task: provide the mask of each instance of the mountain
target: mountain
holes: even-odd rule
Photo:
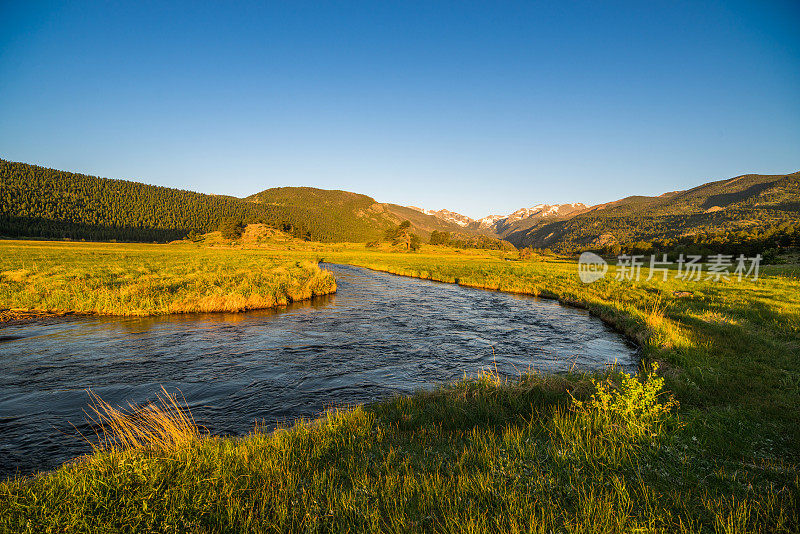
[[[449,232],[452,234],[462,234],[471,235],[475,232],[462,228],[460,224],[450,221],[422,212],[418,209],[394,204],[382,204],[386,209],[400,221],[409,220],[416,232],[427,239],[432,231]]]
[[[657,240],[670,240],[677,242],[690,236],[699,236],[695,241],[710,240],[709,235],[719,234],[764,232],[768,229],[790,226],[800,223],[800,172],[784,175],[760,175],[750,174],[707,183],[685,191],[675,191],[656,196],[631,196],[612,202],[591,207],[559,221],[545,222],[507,233],[504,237],[517,246],[547,247],[563,250],[585,247],[601,247],[617,243],[621,244]]]
[[[482,233],[487,233],[494,236],[503,237],[513,232],[529,228],[544,220],[555,220],[569,217],[589,209],[583,203],[557,205],[539,204],[529,208],[522,208],[508,215],[492,215],[476,220],[462,214],[444,209],[438,210],[425,210],[418,208],[412,208],[436,217],[444,221],[459,225],[465,230]]]
[[[665,246],[694,242],[750,239],[753,235],[764,236],[786,231],[800,223],[800,173],[782,175],[765,175],[747,174],[724,180],[713,181],[685,191],[671,191],[658,196],[631,196],[619,200],[590,207],[580,203],[550,205],[540,204],[518,210],[508,215],[492,215],[476,220],[448,210],[420,210],[446,221],[457,224],[467,231],[472,231],[505,239],[518,247],[550,248],[562,251],[590,248],[601,249],[613,246],[658,241]]]
[[[33,237],[136,241],[167,241],[184,237],[191,231],[204,232],[216,230],[225,218],[238,218],[248,222],[260,222],[320,241],[344,241],[363,242],[378,239],[387,228],[406,219],[411,220],[414,231],[426,238],[432,230],[455,232],[462,227],[401,206],[379,203],[369,196],[344,191],[315,189],[308,187],[285,187],[268,189],[244,199],[222,195],[210,195],[129,181],[110,179],[58,170],[0,159],[0,235],[12,237]]]
[[[545,221],[549,221],[558,220],[571,217],[588,209],[583,203],[572,203],[570,204],[559,204],[555,205],[543,204],[539,204],[529,208],[522,208],[503,218],[497,219],[490,227],[498,236],[505,237],[510,234],[533,227]]]
[[[444,209],[438,210],[425,210],[418,208],[414,208],[424,213],[453,224],[455,224],[463,228],[467,227],[475,221],[469,217],[461,214]]]
[[[507,216],[501,215],[490,215],[477,220],[479,228],[484,229],[489,229],[493,227],[497,221],[505,218]]]
[[[746,175],[707,183],[688,190],[667,192],[659,196],[631,196],[612,202],[589,207],[579,203],[550,205],[541,203],[506,215],[492,215],[476,220],[449,210],[428,210],[379,202],[366,195],[338,190],[326,190],[307,187],[277,187],[243,198],[221,195],[213,195],[62,171],[0,159],[0,236],[139,241],[165,241],[182,238],[190,232],[215,231],[226,218],[237,218],[247,222],[261,222],[299,236],[327,242],[366,242],[380,239],[386,229],[408,219],[414,232],[426,240],[433,231],[450,233],[453,240],[461,242],[501,238],[519,247],[550,248],[559,252],[633,245],[641,248],[658,241],[662,247],[722,241],[762,239],[780,232],[795,236],[793,228],[800,228],[800,172],[783,175]]]
[[[656,197],[634,196],[625,198],[615,202],[591,207],[592,211],[604,210],[615,216],[642,213],[645,209],[650,215],[657,216],[686,214],[709,213],[729,208],[776,206],[786,201],[795,202],[799,200],[791,184],[796,184],[800,176],[800,172],[786,175],[759,175],[751,174],[739,176],[725,180],[710,182],[685,191],[673,191]]]

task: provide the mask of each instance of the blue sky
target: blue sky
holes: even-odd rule
[[[363,192],[381,201],[455,210],[477,218],[539,203],[605,202],[632,194],[658,194],[744,173],[786,173],[800,168],[800,1],[705,2],[418,2],[330,3],[158,2],[17,2],[0,0],[0,157],[73,171],[207,192],[245,196],[273,186],[306,185]]]

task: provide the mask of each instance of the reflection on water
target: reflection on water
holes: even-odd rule
[[[110,404],[139,403],[154,398],[162,383],[169,391],[181,390],[198,422],[217,434],[245,434],[259,421],[267,426],[315,415],[329,406],[365,402],[451,380],[495,366],[502,373],[514,375],[529,369],[562,371],[574,366],[585,369],[599,368],[616,361],[624,367],[633,367],[635,349],[601,322],[581,310],[564,307],[552,301],[395,276],[348,266],[324,265],[336,275],[339,293],[282,309],[233,314],[190,314],[142,318],[78,318],[3,328],[0,361],[0,476],[51,468],[90,449],[77,433],[92,434],[82,411],[87,408],[89,387]]]

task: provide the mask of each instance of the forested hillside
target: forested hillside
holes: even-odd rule
[[[326,190],[307,187],[281,187],[269,189],[248,197],[245,200],[261,204],[301,210],[311,206],[325,214],[326,220],[346,230],[346,234],[351,237],[346,240],[363,242],[377,239],[388,228],[396,225],[405,220],[409,221],[414,232],[427,239],[431,231],[444,231],[453,232],[462,230],[459,226],[407,207],[386,203],[380,203],[371,197],[361,194],[338,190]]]
[[[216,229],[225,217],[279,220],[287,214],[268,213],[262,208],[232,197],[214,196],[120,180],[114,180],[0,160],[0,208],[0,234],[7,236],[86,238],[95,240],[160,241],[181,238],[192,230],[202,232]]]
[[[379,239],[387,229],[408,220],[414,233],[427,240],[432,232],[447,233],[466,242],[487,231],[479,228],[468,228],[412,208],[378,202],[369,196],[345,191],[297,187],[272,188],[243,199],[187,191],[67,172],[0,159],[0,236],[133,241],[165,241],[182,238],[191,232],[202,233],[218,229],[224,220],[238,219],[246,223],[261,222],[303,238],[321,241],[369,242]],[[764,244],[793,242],[800,223],[800,173],[785,175],[745,175],[655,197],[634,196],[553,218],[522,217],[504,238],[518,247],[550,248],[557,251],[634,249],[689,247],[712,243]]]
[[[708,183],[686,191],[671,192],[657,197],[630,197],[607,204],[595,206],[588,211],[566,220],[541,225],[507,236],[508,240],[518,246],[545,247],[564,251],[584,248],[604,249],[632,247],[647,248],[646,243],[654,243],[667,248],[681,245],[686,246],[707,243],[772,243],[767,239],[773,236],[791,236],[776,243],[791,241],[800,222],[800,172],[787,175],[746,175],[726,180]]]
[[[244,199],[226,196],[210,195],[128,181],[103,178],[8,161],[0,159],[0,235],[10,237],[30,237],[133,241],[165,241],[182,238],[192,231],[201,233],[218,229],[223,220],[234,218],[247,222],[262,222],[301,237],[322,241],[342,241],[363,242],[378,239],[387,228],[403,220],[406,208],[378,203],[368,196],[342,191],[333,191],[302,187],[273,188]],[[421,214],[411,222],[417,232],[425,236],[432,230],[449,230],[454,229],[433,217]]]

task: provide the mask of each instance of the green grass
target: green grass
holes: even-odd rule
[[[291,258],[285,253],[263,251],[241,255],[236,250],[182,245],[149,245],[15,241],[0,241],[0,308],[55,312],[70,312],[115,315],[149,315],[186,312],[238,311],[276,307],[317,295],[335,292],[335,279],[311,261]]]
[[[145,532],[252,532],[410,532],[565,532],[700,531],[788,531],[797,524],[797,494],[783,488],[781,479],[755,481],[745,476],[730,476],[701,458],[695,441],[681,438],[679,420],[666,409],[667,398],[656,399],[660,382],[652,376],[620,383],[620,376],[608,376],[599,386],[607,394],[588,397],[595,387],[586,376],[529,376],[509,382],[489,375],[369,406],[337,411],[274,433],[256,432],[242,439],[207,438],[176,446],[103,451],[35,478],[0,483],[0,529],[25,532],[102,531]]]
[[[184,446],[106,450],[48,473],[0,483],[0,530],[37,532],[88,531],[431,532],[797,532],[800,527],[800,281],[796,267],[768,268],[758,282],[617,282],[610,278],[587,286],[579,282],[575,263],[563,260],[508,262],[498,253],[424,248],[420,254],[401,254],[340,244],[292,251],[292,258],[346,263],[465,285],[550,296],[590,310],[642,344],[645,364],[636,380],[626,380],[621,374],[548,376],[534,374],[506,380],[491,374],[371,405],[340,410],[274,433],[255,432],[244,439],[202,438]],[[243,263],[275,252],[232,250]],[[673,297],[675,290],[692,291],[690,297]],[[659,363],[658,375],[646,373],[652,363]],[[668,410],[670,394],[681,404]],[[671,393],[655,395],[662,386]]]

